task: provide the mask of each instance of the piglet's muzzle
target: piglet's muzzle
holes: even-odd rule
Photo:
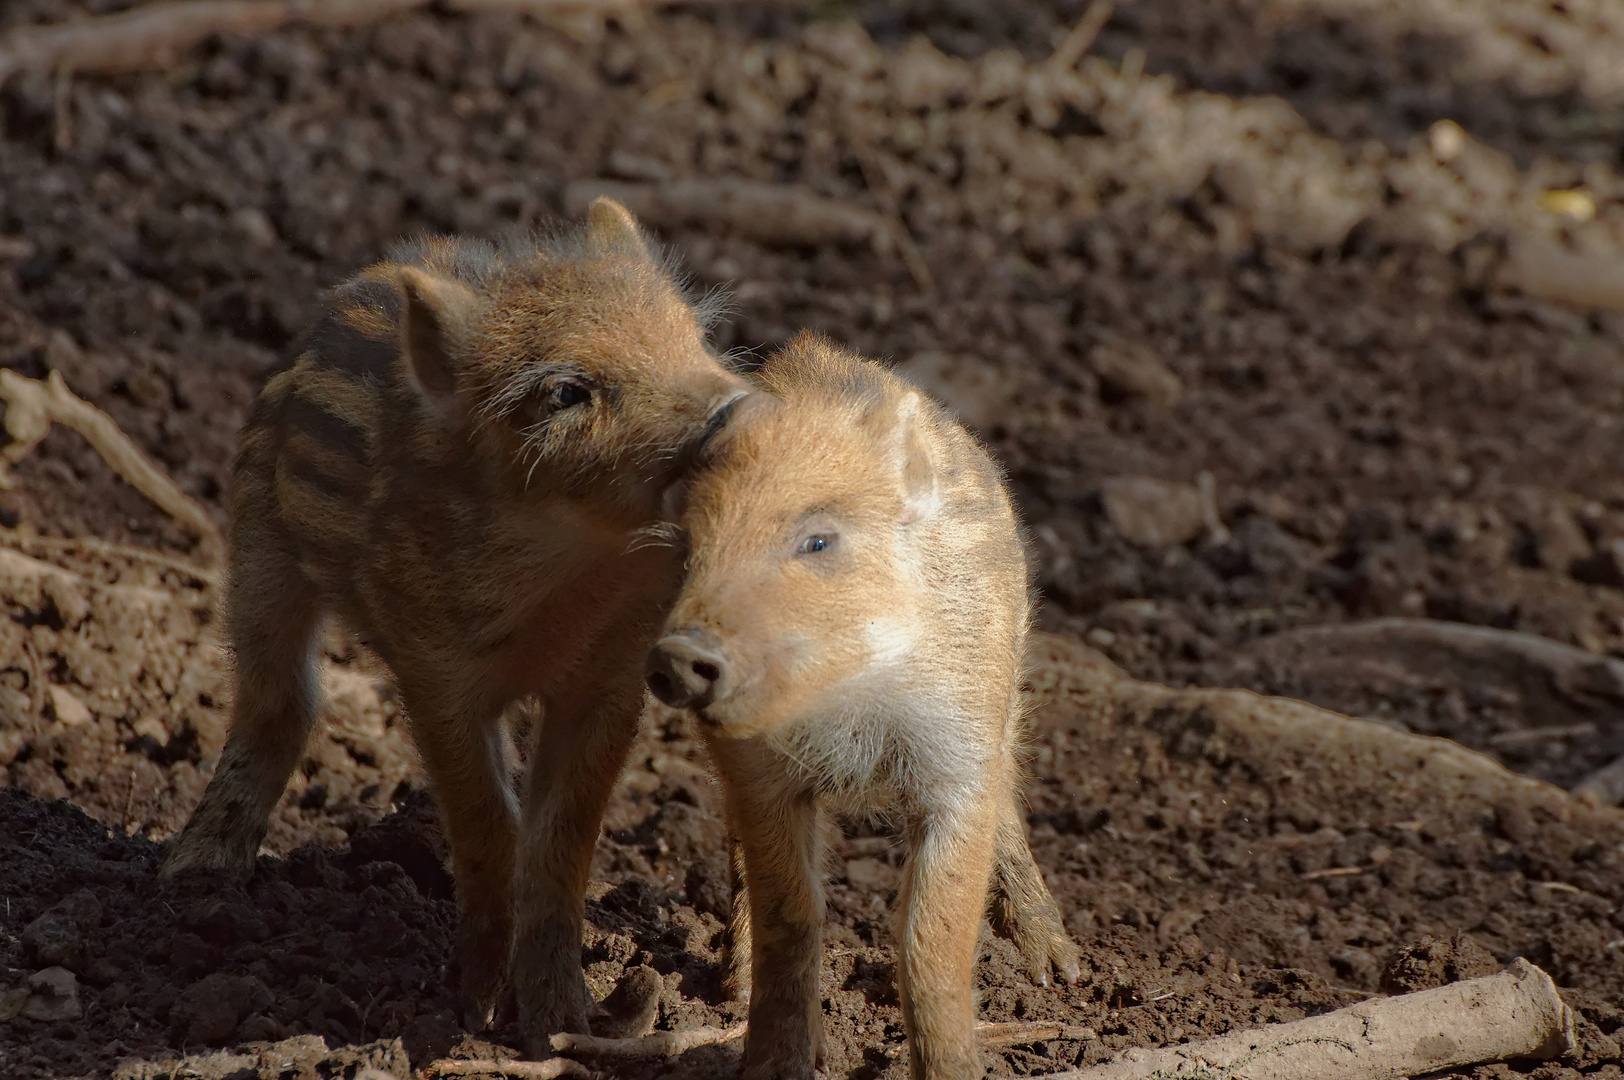
[[[653,695],[667,705],[675,708],[701,710],[727,696],[733,685],[731,665],[722,647],[709,633],[696,626],[673,631],[655,643],[648,656],[645,666],[645,680]]]

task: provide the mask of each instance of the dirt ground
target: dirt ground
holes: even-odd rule
[[[1045,62],[1086,4],[907,1],[789,7],[747,3],[600,20],[419,12],[354,31],[289,28],[252,41],[212,40],[164,73],[63,79],[23,73],[0,88],[0,364],[34,378],[56,369],[218,514],[235,436],[257,385],[332,286],[405,234],[446,229],[489,236],[572,212],[606,183],[636,202],[701,283],[733,291],[721,346],[760,353],[806,325],[903,366],[961,410],[1006,465],[1031,532],[1046,629],[1089,644],[1139,680],[1278,692],[1462,744],[1563,789],[1624,754],[1624,683],[1564,681],[1396,646],[1347,661],[1318,632],[1393,617],[1522,631],[1604,658],[1624,650],[1624,316],[1561,309],[1508,286],[1508,253],[1528,239],[1624,258],[1624,10],[1605,4],[1284,0],[1123,2],[1075,72]],[[202,790],[223,741],[231,688],[213,629],[213,582],[184,533],[123,483],[71,432],[54,431],[0,492],[0,1017],[0,1072],[12,1077],[171,1076],[183,1051],[201,1074],[333,1076],[515,1045],[512,1030],[472,1037],[456,1026],[443,977],[453,916],[430,805],[384,674],[334,631],[327,644],[328,720],[276,812],[262,867],[248,885],[160,886],[156,860]],[[1101,705],[1062,676],[1094,670],[1080,653],[1035,671],[1032,844],[1086,957],[1084,986],[1036,988],[1004,942],[988,937],[980,977],[985,1019],[1063,1018],[1096,1034],[989,1054],[996,1075],[1023,1075],[1344,1005],[1380,991],[1391,954],[1526,956],[1551,972],[1581,1016],[1581,1051],[1560,1063],[1481,1067],[1460,1076],[1624,1076],[1624,815],[1542,792],[1483,803],[1413,767],[1322,761]],[[586,957],[597,994],[645,963],[662,975],[660,1028],[741,1019],[720,994],[721,824],[703,756],[680,717],[651,713],[599,848]],[[825,973],[831,1077],[905,1076],[886,915],[901,856],[880,829],[853,821],[835,845]],[[786,236],[780,223],[661,208],[650,193],[717,176],[787,184],[885,223],[890,242]],[[10,1015],[29,974],[58,965],[76,976],[80,1019]],[[726,1075],[738,1056],[724,1046],[627,1071],[637,1077]],[[20,0],[0,7],[0,29],[128,6]]]

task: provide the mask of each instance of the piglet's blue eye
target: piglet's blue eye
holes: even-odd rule
[[[801,542],[797,552],[804,555],[821,553],[833,547],[836,537],[831,534],[818,534],[808,537]]]

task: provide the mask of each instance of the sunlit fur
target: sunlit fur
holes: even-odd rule
[[[684,521],[691,545],[689,577],[667,621],[667,634],[703,635],[726,661],[727,691],[699,712],[725,785],[731,824],[743,847],[749,914],[736,913],[735,931],[752,935],[751,1013],[745,1072],[748,1077],[809,1077],[819,1041],[818,939],[823,913],[815,821],[819,805],[854,812],[881,811],[899,824],[912,849],[898,906],[899,986],[915,1078],[979,1077],[971,967],[991,881],[996,880],[1002,925],[1044,977],[1052,966],[1075,979],[1079,960],[1027,847],[1017,793],[1021,662],[1029,615],[1027,568],[1016,518],[996,465],[965,430],[905,380],[813,336],[804,335],[769,360],[756,378],[773,396],[757,400],[710,450],[710,467],[695,476]],[[800,553],[811,536],[832,538],[822,553]]]
[[[511,956],[520,1011],[530,1048],[544,1051],[549,1031],[585,1029],[587,1000],[580,964],[581,916],[588,867],[606,798],[632,739],[642,699],[641,658],[680,580],[682,554],[659,524],[723,406],[747,388],[706,346],[704,321],[617,203],[599,199],[583,229],[501,247],[448,237],[412,242],[334,291],[291,366],[268,380],[243,434],[231,498],[233,526],[225,624],[237,667],[234,723],[216,774],[166,862],[165,873],[212,867],[247,872],[319,710],[313,655],[320,616],[335,612],[396,674],[412,733],[447,821],[461,918],[457,951],[468,1022],[488,1020]],[[500,718],[509,703],[534,696],[542,706],[523,804],[510,788]],[[565,382],[591,396],[569,407],[551,408],[549,395]]]

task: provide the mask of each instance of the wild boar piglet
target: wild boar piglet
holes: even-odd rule
[[[335,614],[389,666],[449,833],[460,920],[456,953],[468,1024],[488,1023],[510,961],[528,1044],[543,1051],[550,1031],[585,1031],[588,999],[580,966],[581,924],[588,867],[608,794],[633,736],[643,697],[641,663],[681,579],[681,555],[668,544],[646,542],[671,513],[670,496],[748,387],[706,345],[705,312],[694,307],[619,204],[600,198],[583,229],[501,247],[452,237],[409,243],[334,291],[291,366],[269,378],[250,415],[235,466],[225,622],[237,680],[232,727],[216,773],[165,862],[164,873],[213,867],[247,873],[318,714],[317,628],[323,614]],[[523,698],[541,703],[522,806],[510,783],[501,720],[506,705]]]
[[[817,821],[820,806],[853,813],[881,812],[897,823],[910,849],[897,904],[898,982],[914,1077],[941,1080],[982,1075],[974,1034],[973,963],[992,878],[996,918],[1042,977],[1052,967],[1075,980],[1079,958],[1027,846],[1018,793],[1023,648],[1030,615],[1027,564],[1016,517],[998,468],[965,429],[904,379],[811,335],[803,335],[767,362],[755,379],[770,394],[752,396],[710,448],[687,489],[683,523],[690,549],[687,579],[647,663],[646,679],[658,699],[696,714],[722,779],[730,827],[740,842],[749,924],[736,912],[735,939],[749,935],[752,955],[746,1077],[811,1077],[822,1048],[818,957],[824,914]]]

